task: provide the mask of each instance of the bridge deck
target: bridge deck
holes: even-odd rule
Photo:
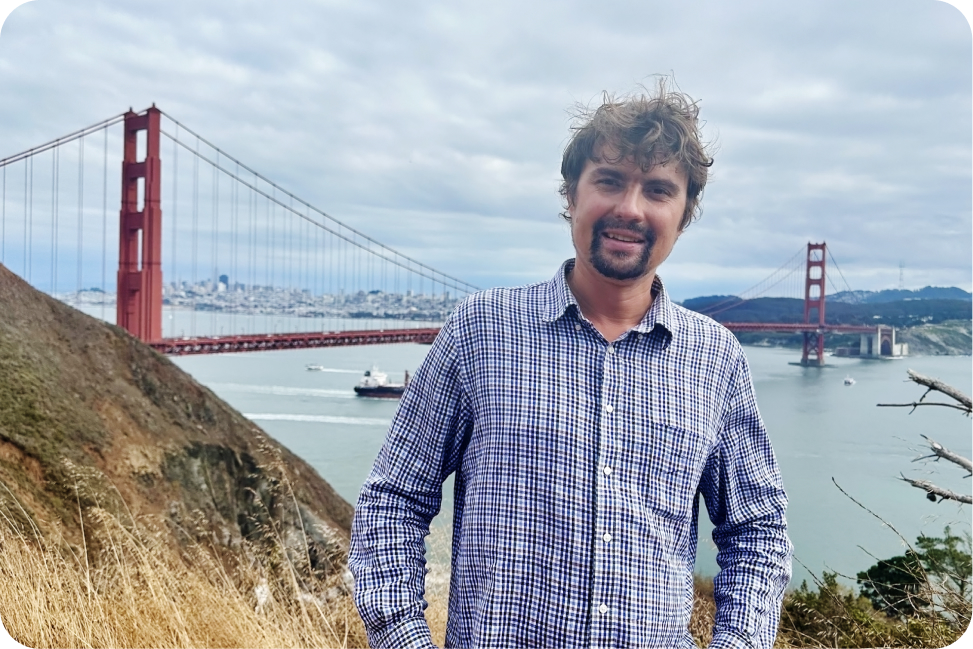
[[[303,349],[379,344],[410,343],[432,344],[440,328],[362,330],[354,331],[286,333],[162,339],[149,344],[162,354],[175,355],[208,354],[272,350]],[[800,323],[777,323],[727,322],[722,324],[732,331],[746,332],[813,333],[871,333],[881,326],[847,325],[823,325]]]
[[[439,332],[439,328],[343,331],[337,332],[312,332],[277,334],[259,334],[228,336],[164,339],[149,343],[155,350],[168,355],[185,355],[295,349],[307,349],[375,344],[414,343],[431,344]]]
[[[731,331],[750,332],[760,331],[765,332],[792,333],[873,333],[879,328],[892,328],[888,325],[819,325],[815,323],[771,323],[749,322],[722,322],[721,324]]]

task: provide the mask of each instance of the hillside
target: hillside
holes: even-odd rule
[[[930,299],[941,299],[973,301],[973,294],[956,287],[936,287],[928,286],[921,289],[914,290],[900,289],[888,289],[880,291],[849,291],[839,292],[828,296],[828,299],[837,302],[856,303],[876,303],[898,301],[903,300],[908,301]]]
[[[168,360],[117,328],[85,315],[37,291],[0,265],[0,483],[0,510],[11,524],[28,531],[35,526],[44,534],[58,533],[71,548],[84,548],[91,539],[81,534],[82,513],[101,509],[151,527],[172,547],[204,541],[217,553],[244,555],[272,535],[293,553],[307,557],[314,571],[333,572],[332,559],[344,556],[353,510],[310,466],[283,447]]]
[[[828,323],[853,325],[872,324],[882,324],[901,328],[918,326],[928,323],[935,324],[951,320],[971,319],[973,315],[973,305],[969,300],[935,298],[931,299],[860,303],[826,302],[826,318]],[[794,298],[758,298],[744,302],[732,296],[712,296],[688,299],[681,304],[685,307],[708,315],[721,322],[803,322],[803,300]]]
[[[897,333],[897,341],[908,343],[911,355],[970,355],[973,351],[973,322],[969,320],[953,320],[934,324],[930,323],[915,327],[909,328]]]
[[[874,299],[857,303],[828,301],[826,305],[826,321],[833,324],[864,325],[887,325],[897,328],[897,340],[909,343],[911,355],[969,355],[973,349],[973,341],[970,330],[973,319],[973,306],[960,289],[923,289],[920,293],[927,297],[890,300]],[[708,315],[721,322],[764,322],[795,323],[803,321],[803,300],[790,298],[759,298],[744,302],[732,296],[710,296],[685,300],[683,306]],[[743,344],[769,346],[801,347],[803,336],[771,333],[741,333],[736,335]],[[858,335],[828,336],[826,344],[829,348],[858,344]],[[951,291],[962,299],[945,299],[940,296]],[[900,292],[886,291],[881,293],[891,294]]]

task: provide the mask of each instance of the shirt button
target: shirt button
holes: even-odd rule
[[[607,350],[609,354],[614,354],[615,352],[615,350],[613,346],[609,345],[608,350]]]
[[[637,338],[640,340],[643,338],[643,334],[639,333]]]
[[[614,409],[612,405],[610,404],[609,404],[605,406],[605,410],[609,413],[612,413]]]
[[[605,466],[603,469],[604,474],[607,475],[611,475],[612,471],[612,468],[609,466]]]
[[[605,604],[601,604],[598,609],[600,613],[604,614],[608,612],[608,606]]]
[[[612,538],[612,537],[610,533],[605,533],[602,538],[606,543],[611,542]]]
[[[575,329],[576,331],[580,331],[582,327],[580,324],[575,324]]]

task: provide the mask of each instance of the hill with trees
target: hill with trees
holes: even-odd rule
[[[959,355],[973,352],[971,325],[973,321],[973,302],[969,293],[957,288],[927,288],[916,291],[893,291],[845,293],[826,297],[826,320],[829,324],[891,326],[897,329],[897,340],[909,343],[911,355]],[[709,316],[722,323],[743,322],[799,323],[804,321],[804,301],[796,298],[758,298],[745,301],[733,296],[718,295],[693,298],[683,301],[682,306]],[[803,338],[800,334],[761,333],[737,333],[738,338],[743,344],[794,347],[801,346]],[[828,347],[856,345],[858,335],[831,335],[827,340]]]

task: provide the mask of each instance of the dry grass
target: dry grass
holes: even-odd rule
[[[712,640],[716,609],[714,594],[714,587],[712,579],[694,576],[694,603],[689,626],[689,630],[698,646],[707,647]]]
[[[425,618],[430,628],[433,641],[439,647],[445,646],[445,640],[448,605],[448,569],[444,566],[438,569],[434,567],[430,575],[436,577],[431,581],[427,576],[426,589],[426,599],[428,603],[428,607],[425,612]]]
[[[267,534],[260,543],[248,544],[233,554],[194,542],[176,548],[170,531],[150,520],[136,520],[123,508],[77,507],[83,528],[81,547],[69,543],[58,533],[42,535],[16,501],[6,497],[0,505],[0,618],[12,638],[29,647],[358,647],[367,645],[364,630],[351,599],[348,579],[340,574],[323,577],[310,571],[308,562],[288,551],[279,535]]]
[[[141,537],[101,512],[91,510],[88,522],[105,547],[95,563],[54,540],[37,542],[7,528],[0,530],[0,578],[7,587],[0,589],[0,617],[11,636],[24,645],[35,647],[246,647],[365,646],[364,633],[346,589],[338,580],[322,584],[320,589],[308,590],[294,575],[274,574],[257,562],[249,566],[237,566],[232,578],[222,564],[201,548],[193,548],[197,564],[189,569],[185,559],[157,539]]]
[[[344,573],[318,580],[280,544],[248,547],[233,557],[196,543],[177,549],[168,542],[168,535],[150,523],[94,507],[83,510],[84,547],[73,547],[57,534],[44,537],[36,528],[22,524],[27,512],[13,517],[16,501],[0,501],[0,584],[0,619],[12,638],[29,647],[366,647],[367,637],[351,597],[350,574]],[[427,582],[429,607],[425,613],[436,643],[444,643],[448,594],[448,569],[434,565]],[[448,543],[448,531],[439,530],[430,541],[435,545]]]
[[[18,586],[0,589],[0,618],[13,639],[31,647],[365,647],[368,642],[344,577],[336,576],[311,588],[300,567],[278,557],[251,558],[247,564],[238,563],[230,568],[200,544],[178,553],[144,525],[126,524],[104,510],[93,508],[85,512],[84,521],[89,547],[73,550],[60,539],[42,539],[33,530],[19,531],[9,513],[2,512],[5,525],[0,523],[0,581]],[[436,645],[444,645],[448,596],[448,570],[434,564],[427,579],[427,618]],[[711,580],[696,580],[697,597],[690,628],[697,643],[705,647],[711,638],[714,609]],[[432,545],[448,543],[448,530],[438,530],[431,540]]]
[[[169,534],[157,526],[93,506],[83,510],[84,547],[74,547],[54,533],[43,538],[37,529],[23,523],[29,517],[8,500],[0,504],[0,616],[11,637],[28,647],[367,647],[365,631],[353,603],[348,574],[318,578],[282,544],[249,545],[235,555],[227,556],[197,542],[180,548],[172,547]],[[945,646],[960,635],[965,624],[949,624],[940,617],[892,621],[872,611],[865,601],[829,582],[818,591],[794,591],[786,597],[777,646]],[[444,645],[448,596],[448,569],[434,564],[427,578],[427,618],[435,644]],[[690,631],[699,647],[711,642],[715,607],[712,580],[697,578]],[[438,530],[430,541],[433,548],[448,543],[449,530]],[[969,601],[963,597],[956,621],[969,619]]]

